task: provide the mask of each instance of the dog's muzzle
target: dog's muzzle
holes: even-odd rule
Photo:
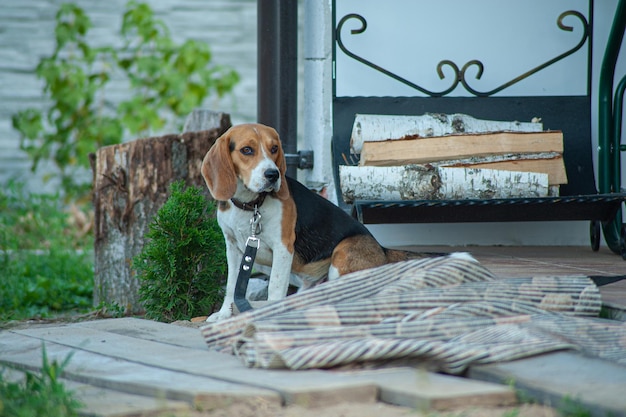
[[[266,185],[264,191],[268,192],[273,191],[277,191],[280,186],[279,180],[280,178],[280,172],[276,168],[271,168],[264,171],[264,177],[266,181]]]

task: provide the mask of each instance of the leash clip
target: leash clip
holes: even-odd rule
[[[253,214],[251,219],[250,220],[251,237],[254,237],[262,232],[262,226],[260,222],[262,217],[258,209],[258,206],[255,205]]]
[[[260,245],[260,240],[258,237],[254,236],[249,236],[247,239],[246,243],[246,247],[248,247],[258,249]],[[253,258],[252,261],[254,260]]]

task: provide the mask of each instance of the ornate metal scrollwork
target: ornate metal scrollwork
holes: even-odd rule
[[[367,28],[367,20],[362,16],[354,13],[345,15],[339,22],[336,29],[336,42],[340,49],[348,56],[422,93],[432,97],[440,97],[451,93],[460,84],[470,93],[476,96],[486,97],[497,93],[523,80],[553,64],[573,54],[583,46],[589,37],[589,25],[584,15],[577,11],[570,10],[562,13],[557,20],[557,26],[564,31],[572,32],[574,28],[563,23],[564,19],[569,16],[574,16],[581,22],[583,29],[583,34],[577,45],[561,54],[545,62],[489,91],[479,91],[470,86],[466,78],[466,72],[471,67],[477,67],[476,79],[480,79],[484,71],[484,64],[478,60],[470,60],[460,68],[456,63],[450,60],[443,60],[438,63],[436,69],[438,77],[443,80],[445,76],[443,69],[447,66],[453,69],[455,77],[452,83],[447,89],[440,91],[431,91],[376,64],[350,51],[345,45],[342,39],[342,29],[348,20],[355,19],[360,23],[360,27],[350,31],[351,36],[364,33]]]

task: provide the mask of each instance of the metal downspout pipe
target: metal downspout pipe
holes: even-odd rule
[[[332,47],[331,43],[332,25],[331,18],[332,0],[304,0],[304,66],[303,134],[306,148],[314,150],[315,162],[313,168],[307,172],[306,183],[309,187],[322,192],[328,199],[336,203],[337,199],[334,183],[331,146],[332,128]]]

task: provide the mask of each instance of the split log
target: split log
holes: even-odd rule
[[[546,173],[548,176],[549,184],[557,186],[561,184],[568,184],[566,170],[562,154],[555,152],[547,152],[545,153],[492,155],[485,157],[476,157],[460,160],[436,162],[437,166],[454,167],[480,168],[510,171]]]
[[[380,142],[364,142],[361,154],[360,165],[365,166],[386,166],[428,163],[446,160],[453,160],[481,156],[504,154],[514,154],[552,152],[563,153],[563,135],[561,131],[548,131],[546,132],[502,132],[478,134],[454,135],[441,137]]]
[[[207,130],[142,139],[126,143],[104,147],[97,151],[93,165],[94,174],[93,201],[95,212],[95,249],[94,306],[101,303],[114,304],[124,308],[126,314],[137,314],[143,311],[138,292],[140,286],[131,266],[132,259],[141,252],[144,242],[144,236],[154,215],[167,199],[170,183],[183,179],[188,185],[195,185],[206,191],[205,195],[210,198],[200,171],[203,158],[218,137],[230,127],[230,115],[222,113],[212,128]]]
[[[486,169],[439,167],[431,165],[409,165],[405,166],[377,167],[340,166],[340,185],[343,197],[347,204],[357,200],[381,200],[385,201],[402,200],[441,200],[544,197],[549,195],[548,174],[538,173],[506,171]]]
[[[542,122],[528,122],[481,120],[464,114],[435,114],[427,113],[418,116],[356,114],[351,139],[351,151],[356,154],[360,154],[364,142],[379,141],[413,138],[423,138],[456,134],[493,132],[500,131],[512,131],[539,132],[543,130]]]

